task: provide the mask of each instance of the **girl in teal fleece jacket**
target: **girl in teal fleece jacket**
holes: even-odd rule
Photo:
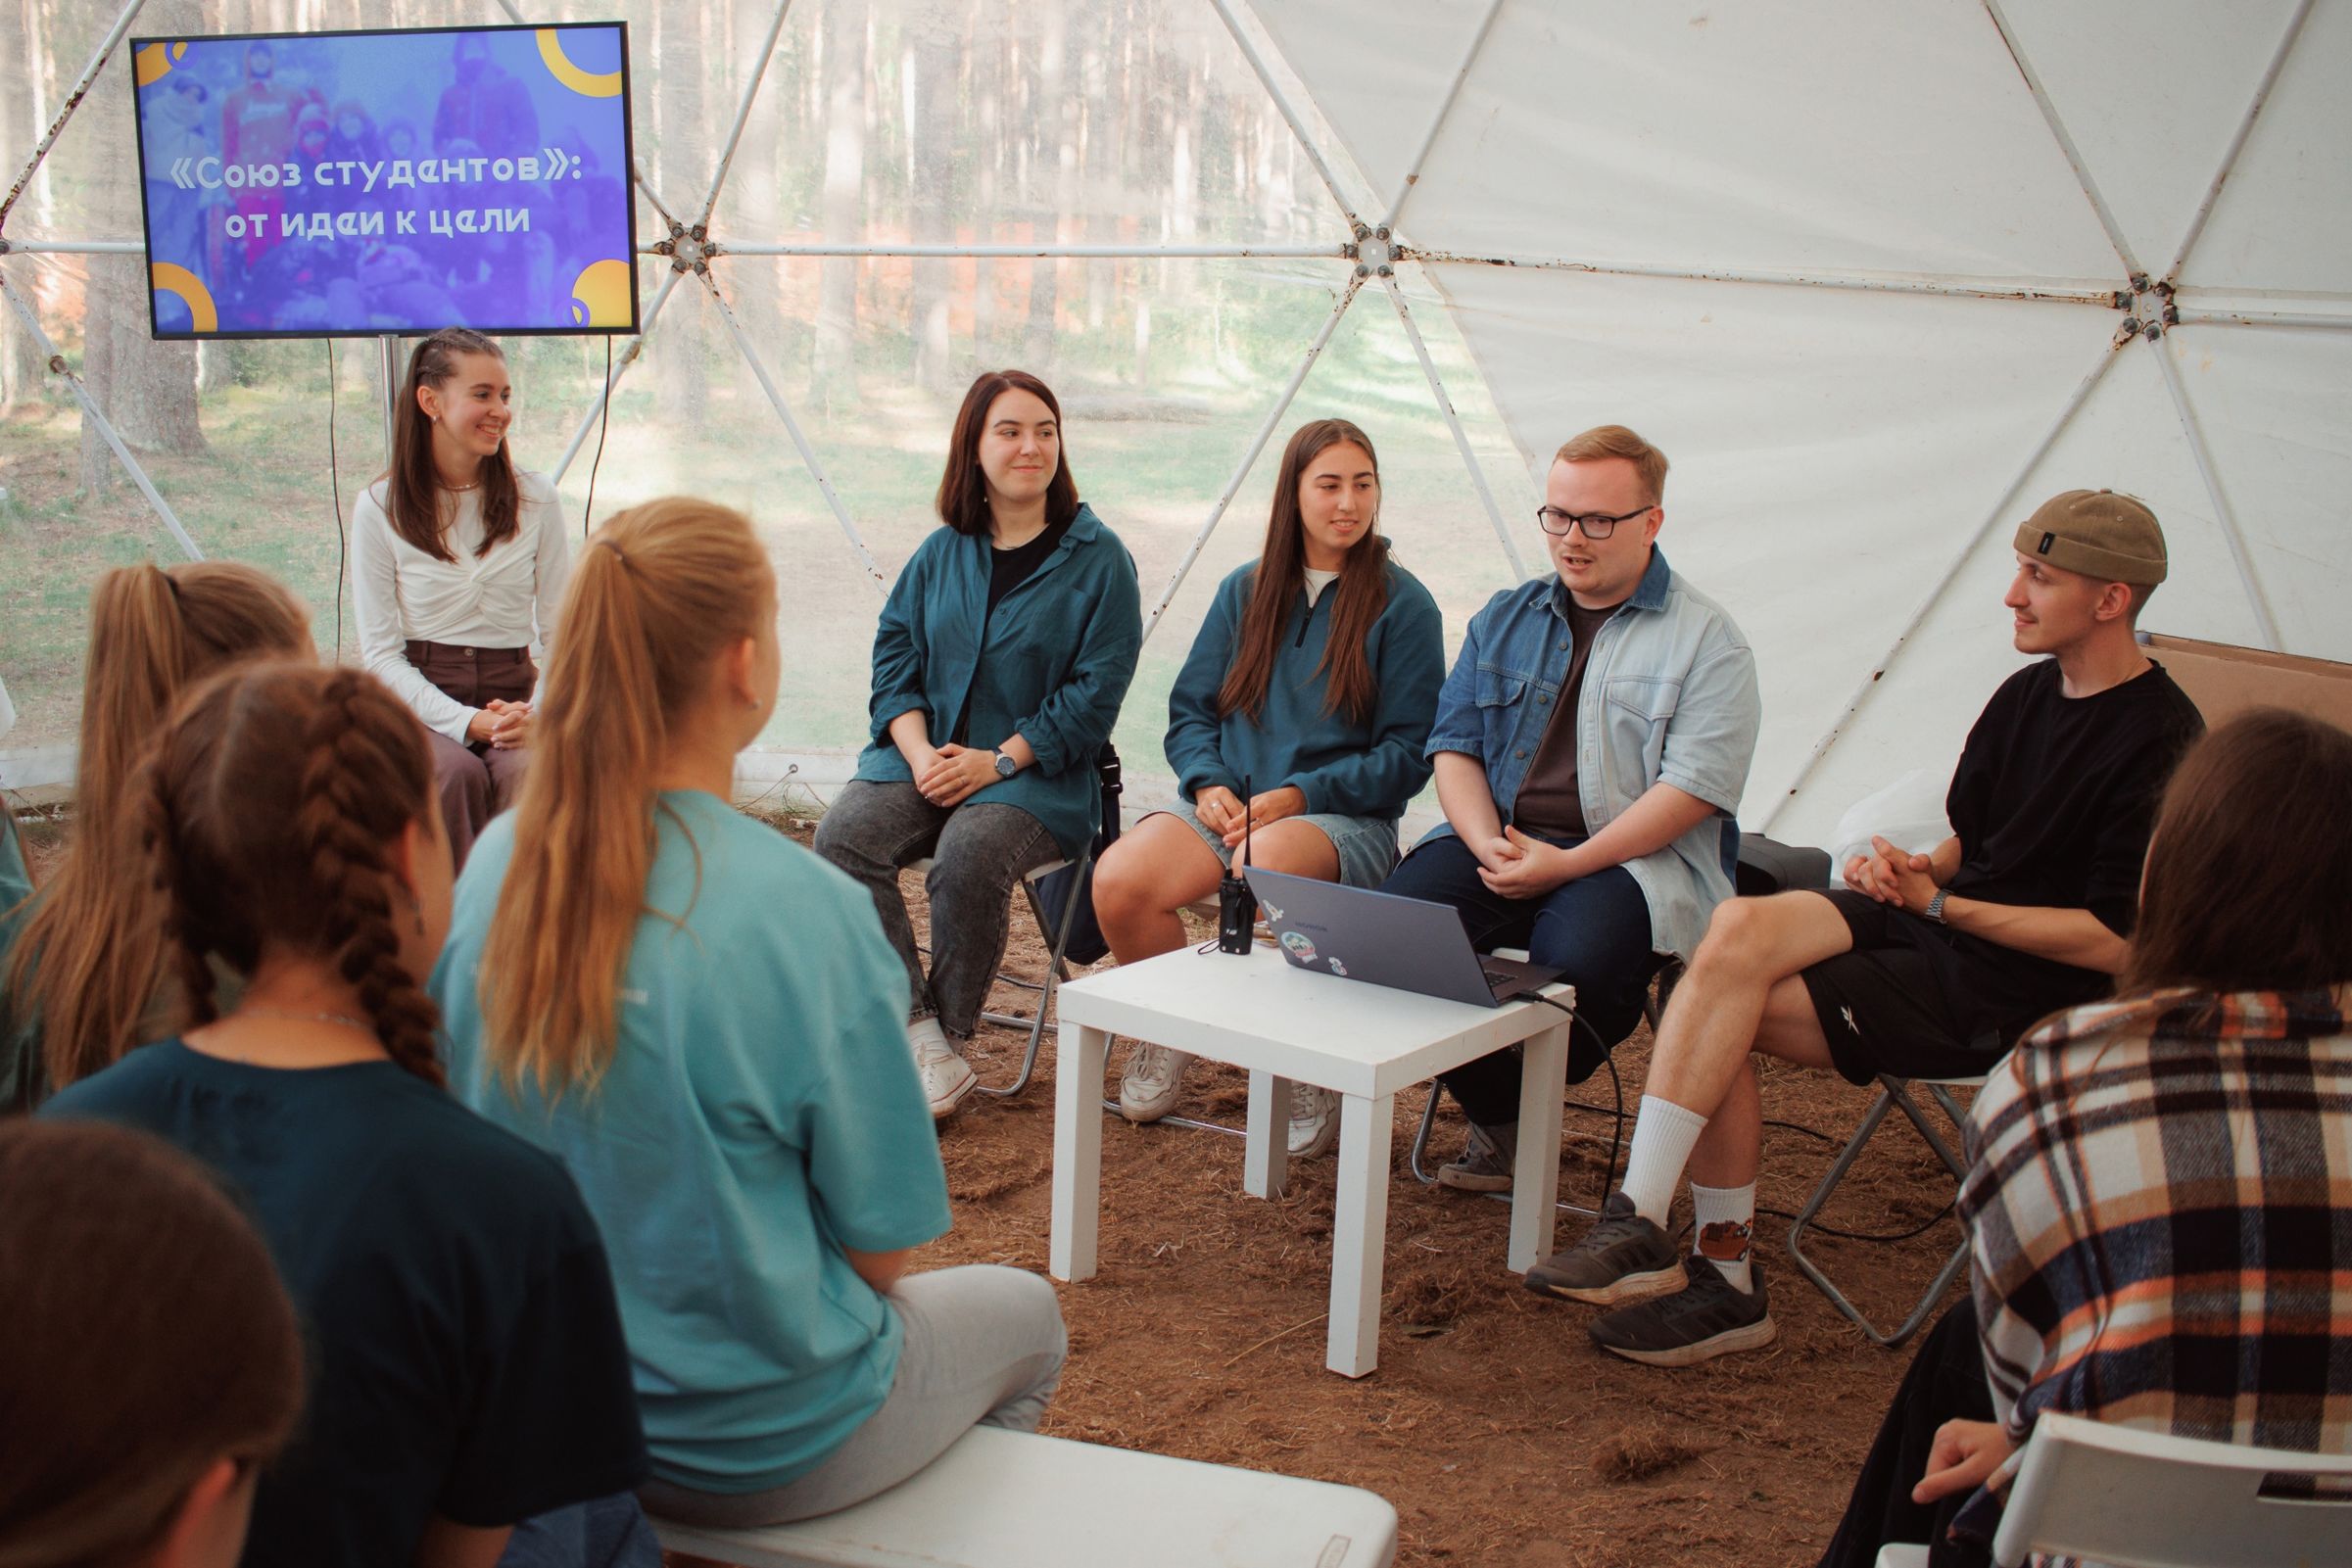
[[[1324,418],[1298,429],[1284,451],[1261,558],[1224,578],[1171,694],[1166,754],[1179,781],[1182,801],[1148,817],[1105,854],[1094,875],[1095,909],[1105,935],[1122,964],[1174,950],[1185,940],[1178,911],[1210,895],[1249,835],[1251,859],[1264,869],[1377,887],[1397,861],[1397,821],[1432,771],[1423,753],[1445,671],[1440,612],[1423,585],[1394,562],[1377,526],[1380,494],[1376,458],[1366,433],[1348,421]],[[1122,1085],[1121,1112],[1136,1122],[1158,1119],[1175,1106],[1185,1054],[1141,1044],[1131,1053]],[[1336,1097],[1305,1085],[1294,1093],[1291,1149],[1300,1157],[1327,1153],[1336,1132]]]

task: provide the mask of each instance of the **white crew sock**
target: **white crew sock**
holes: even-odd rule
[[[1666,1223],[1673,1193],[1707,1118],[1677,1104],[1652,1095],[1642,1096],[1622,1188],[1641,1215],[1663,1228]]]
[[[1695,1212],[1693,1254],[1714,1265],[1741,1294],[1752,1294],[1753,1286],[1751,1242],[1755,1210],[1755,1183],[1734,1188],[1714,1188],[1691,1183]]]

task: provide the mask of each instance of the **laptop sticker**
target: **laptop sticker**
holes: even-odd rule
[[[1270,923],[1278,924],[1285,919],[1284,912],[1279,908],[1265,900],[1261,900],[1261,905],[1267,919]]]
[[[1280,940],[1285,948],[1304,964],[1317,962],[1318,953],[1313,941],[1302,932],[1293,930],[1282,933]]]
[[[1337,976],[1346,977],[1348,973],[1341,960],[1336,956],[1332,956],[1327,961],[1329,972]]]

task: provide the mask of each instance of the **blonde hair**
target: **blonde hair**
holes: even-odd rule
[[[1555,462],[1585,462],[1615,457],[1633,462],[1653,504],[1662,503],[1662,490],[1668,468],[1667,456],[1629,428],[1619,425],[1606,425],[1590,429],[1566,441],[1556,453]]]
[[[696,701],[712,661],[773,614],[773,575],[745,516],[714,502],[668,497],[621,512],[599,529],[572,574],[561,616],[565,634],[555,646],[534,715],[533,760],[516,810],[513,852],[481,958],[480,995],[488,1059],[504,1081],[518,1088],[527,1077],[544,1091],[599,1080],[617,1043],[617,994],[654,857],[654,780],[674,725]]]
[[[307,612],[283,586],[256,568],[232,562],[196,562],[164,569],[151,564],[109,570],[92,594],[75,795],[75,827],[69,849],[35,905],[13,954],[6,989],[12,1025],[39,1022],[49,1083],[58,1088],[108,1066],[136,1044],[165,974],[162,934],[142,844],[143,803],[133,799],[137,763],[182,691],[198,679],[246,657],[313,653]]]

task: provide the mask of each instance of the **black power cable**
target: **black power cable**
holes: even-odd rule
[[[330,478],[333,495],[338,542],[338,569],[336,583],[336,660],[340,663],[343,647],[343,610],[348,552],[348,542],[344,515],[341,509],[336,427],[337,374],[334,339],[325,339],[329,381],[329,423]]]
[[[583,538],[587,538],[593,526],[594,493],[608,422],[612,394],[612,338],[608,333],[604,339],[606,346],[606,382],[604,394],[600,409],[600,422],[597,448],[593,458],[583,524]]]

